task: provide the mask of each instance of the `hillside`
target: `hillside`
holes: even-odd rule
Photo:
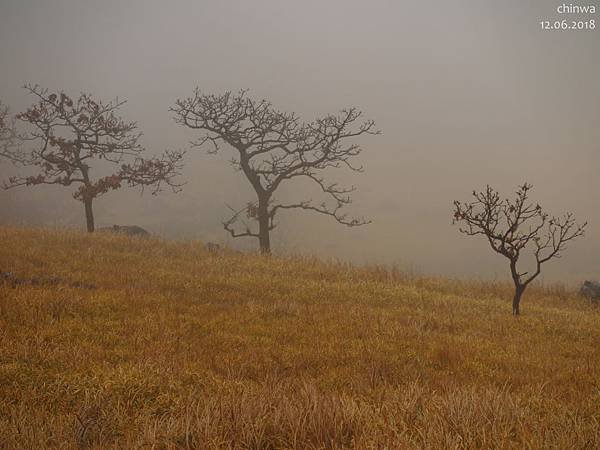
[[[134,239],[119,236],[0,227],[0,314],[0,448],[243,448],[247,449],[388,448],[600,448],[600,311],[560,286],[533,289],[524,295],[521,318],[511,317],[509,285],[411,277],[378,267],[362,268],[310,259],[282,259],[232,253],[208,254],[200,243]]]

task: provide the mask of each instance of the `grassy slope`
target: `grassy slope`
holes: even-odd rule
[[[0,285],[0,430],[0,448],[404,448],[600,448],[600,312],[561,288],[528,291],[523,302],[523,316],[516,321],[510,315],[510,286],[407,277],[378,268],[360,269],[313,260],[267,259],[251,255],[208,255],[199,244],[130,239],[117,236],[0,227],[0,271],[10,271],[21,278],[56,276],[64,280],[57,285],[19,286]],[[71,286],[73,282],[92,283],[98,288],[89,290]]]

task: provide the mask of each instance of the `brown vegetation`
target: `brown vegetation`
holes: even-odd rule
[[[528,314],[516,320],[505,313],[506,298],[511,297],[511,284],[408,277],[399,272],[377,267],[360,268],[299,258],[269,258],[225,252],[210,254],[199,243],[133,239],[122,236],[0,227],[0,271],[9,271],[20,279],[57,277],[59,284],[0,284],[0,448],[198,448],[250,449],[543,448],[600,448],[600,312],[565,287],[529,287]],[[77,283],[95,287],[84,290]]]

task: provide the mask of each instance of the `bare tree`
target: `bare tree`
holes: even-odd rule
[[[13,161],[36,169],[36,174],[27,176],[12,176],[4,184],[4,188],[9,189],[21,186],[48,185],[78,186],[73,196],[84,204],[88,232],[94,232],[94,218],[92,204],[94,199],[110,191],[119,189],[126,185],[152,188],[152,194],[158,193],[164,183],[177,191],[180,185],[173,179],[178,175],[183,152],[166,152],[159,157],[143,158],[144,149],[138,142],[141,135],[135,122],[126,122],[115,114],[125,102],[116,100],[108,103],[97,102],[88,94],[81,94],[76,101],[63,92],[51,93],[37,86],[28,85],[24,87],[36,98],[36,102],[26,111],[17,115],[17,119],[30,125],[31,130],[25,138],[34,148],[26,150],[23,146],[7,155]],[[92,179],[92,170],[106,175]]]
[[[14,118],[11,117],[9,113],[9,108],[0,101],[0,156],[15,162],[15,155],[17,154],[19,146],[23,137],[18,134]]]
[[[236,170],[241,171],[252,187],[257,198],[238,210],[232,208],[234,215],[222,225],[234,237],[257,237],[262,253],[270,253],[270,232],[276,227],[275,216],[279,210],[302,209],[330,216],[340,223],[352,227],[369,223],[366,219],[349,218],[341,209],[351,203],[350,193],[354,191],[355,187],[342,187],[335,183],[325,182],[324,170],[346,167],[353,171],[362,172],[362,167],[353,165],[353,161],[361,152],[361,146],[349,141],[361,135],[376,134],[373,121],[361,121],[362,113],[355,108],[343,109],[339,115],[328,115],[309,123],[303,123],[295,114],[277,111],[267,100],[253,100],[246,95],[247,91],[235,93],[227,92],[221,95],[205,95],[197,88],[192,96],[183,100],[178,100],[173,108],[176,123],[195,130],[201,130],[204,134],[198,141],[192,142],[194,146],[210,145],[208,152],[214,154],[225,144],[235,150],[231,163]],[[282,185],[297,180],[305,180],[315,184],[329,202],[313,203],[310,199],[283,204],[275,198],[275,193]],[[244,217],[258,223],[257,228],[245,222]]]
[[[515,287],[513,302],[513,315],[519,315],[520,300],[526,288],[541,272],[542,265],[552,259],[560,257],[568,242],[584,235],[587,222],[581,225],[576,223],[571,212],[561,217],[552,217],[542,210],[541,205],[529,203],[529,193],[533,186],[526,183],[519,187],[514,200],[502,199],[498,193],[488,185],[484,192],[473,192],[474,201],[469,203],[454,202],[454,222],[462,224],[460,231],[469,236],[482,235],[487,239],[492,249],[509,260],[512,279]],[[520,272],[517,266],[519,259],[527,248],[531,249],[535,261],[534,270],[530,272]]]

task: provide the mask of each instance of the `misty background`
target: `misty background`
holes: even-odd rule
[[[174,123],[169,108],[177,99],[191,95],[196,85],[209,94],[249,87],[251,97],[269,99],[277,109],[296,112],[307,121],[348,106],[359,106],[384,134],[362,138],[364,174],[337,172],[330,179],[358,186],[349,213],[373,219],[372,225],[347,229],[329,218],[305,212],[281,214],[272,238],[273,252],[313,254],[361,263],[395,264],[418,273],[508,279],[507,261],[490,250],[485,240],[462,236],[452,224],[452,199],[469,200],[471,190],[484,188],[487,183],[509,196],[524,180],[534,185],[532,198],[552,214],[572,211],[579,221],[590,221],[586,237],[570,244],[562,259],[547,263],[542,279],[573,282],[600,277],[600,121],[600,31],[541,31],[540,20],[584,19],[577,15],[558,15],[555,8],[562,2],[510,0],[448,1],[258,0],[250,1],[66,0],[0,0],[0,97],[16,114],[34,102],[20,86],[28,82],[76,96],[83,90],[107,102],[116,97],[129,100],[121,112],[124,119],[137,121],[148,151],[157,154],[166,149],[186,148],[195,135]],[[254,198],[247,181],[229,166],[230,148],[213,157],[198,149],[189,150],[182,179],[188,182],[180,194],[167,191],[156,197],[130,189],[108,193],[94,202],[97,226],[136,224],[165,237],[227,243],[238,248],[257,248],[256,239],[229,239],[220,222],[230,217],[226,203],[238,209]],[[70,189],[46,186],[0,191],[0,223],[85,228],[83,205],[72,198]],[[0,162],[0,180],[18,169]],[[303,186],[289,195],[301,196]],[[586,19],[600,19],[599,13]]]

